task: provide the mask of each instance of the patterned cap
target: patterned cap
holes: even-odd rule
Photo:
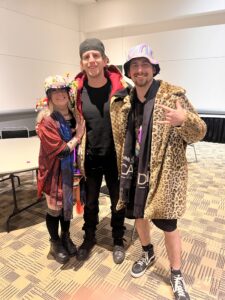
[[[154,75],[155,76],[159,73],[160,69],[159,64],[157,60],[153,58],[153,52],[149,45],[145,44],[139,44],[129,50],[127,60],[125,64],[124,65],[125,76],[130,77],[128,74],[131,60],[135,58],[141,58],[143,57],[148,59],[150,63],[154,66],[156,71]]]
[[[44,84],[45,92],[48,93],[46,92],[50,89],[69,89],[69,85],[65,78],[60,75],[53,75],[55,76],[50,76],[46,78]]]

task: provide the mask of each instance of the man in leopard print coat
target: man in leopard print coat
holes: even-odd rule
[[[185,287],[184,280],[180,271],[181,263],[181,239],[177,227],[177,219],[184,214],[186,206],[187,176],[187,162],[185,153],[187,144],[199,141],[205,136],[206,126],[186,97],[184,89],[159,80],[155,80],[154,76],[158,74],[160,70],[159,63],[153,58],[151,48],[145,44],[141,44],[130,49],[127,61],[124,65],[125,75],[132,79],[135,86],[130,96],[130,108],[127,119],[126,130],[123,146],[120,188],[120,199],[117,205],[117,209],[126,208],[128,218],[134,218],[136,227],[143,250],[143,256],[133,264],[131,272],[132,277],[140,277],[155,260],[153,248],[150,238],[150,228],[149,219],[160,229],[164,231],[166,248],[171,268],[171,284],[176,299],[190,299]]]

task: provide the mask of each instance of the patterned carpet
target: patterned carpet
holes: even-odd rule
[[[169,267],[164,244],[163,233],[154,227],[152,229],[152,239],[157,257],[156,262],[141,278],[135,279],[130,276],[130,269],[133,263],[141,254],[140,244],[135,234],[132,242],[133,222],[126,220],[126,260],[120,265],[114,265],[112,257],[112,246],[108,198],[102,195],[100,199],[100,222],[97,233],[98,242],[93,251],[89,260],[82,264],[73,258],[63,266],[54,261],[48,256],[49,246],[49,239],[45,225],[45,203],[41,202],[11,219],[10,226],[11,231],[7,233],[5,227],[6,218],[12,211],[12,196],[7,182],[1,182],[0,188],[0,299],[4,300],[13,299],[36,300],[40,299],[51,300],[55,299],[68,300],[72,299],[87,300],[137,300],[159,300],[174,299],[169,282]],[[225,300],[225,159],[225,144],[215,144],[203,142],[195,145],[198,160],[196,164],[193,148],[189,147],[187,153],[189,168],[188,208],[184,218],[178,223],[182,235],[183,255],[183,272],[191,298],[197,300]],[[30,171],[27,176],[21,176],[21,187],[17,188],[18,201],[20,206],[25,205],[36,198],[36,184]],[[81,245],[83,233],[81,229],[83,223],[82,216],[75,216],[72,222],[71,237],[77,245]]]

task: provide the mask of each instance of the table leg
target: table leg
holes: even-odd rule
[[[22,208],[23,209],[18,209],[16,194],[15,188],[14,177],[12,173],[10,176],[12,186],[13,200],[14,206],[12,214],[7,218],[6,225],[6,229],[9,234],[9,222],[12,217],[29,208],[43,200],[45,198],[36,199],[38,200],[34,202],[29,205]]]

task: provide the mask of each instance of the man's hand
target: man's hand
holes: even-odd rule
[[[163,121],[158,121],[157,123],[161,124],[165,124],[175,126],[181,126],[185,120],[186,116],[186,110],[182,108],[182,107],[179,100],[177,100],[176,105],[176,109],[173,109],[164,105],[158,104],[158,106],[164,109],[165,116],[165,120]]]

